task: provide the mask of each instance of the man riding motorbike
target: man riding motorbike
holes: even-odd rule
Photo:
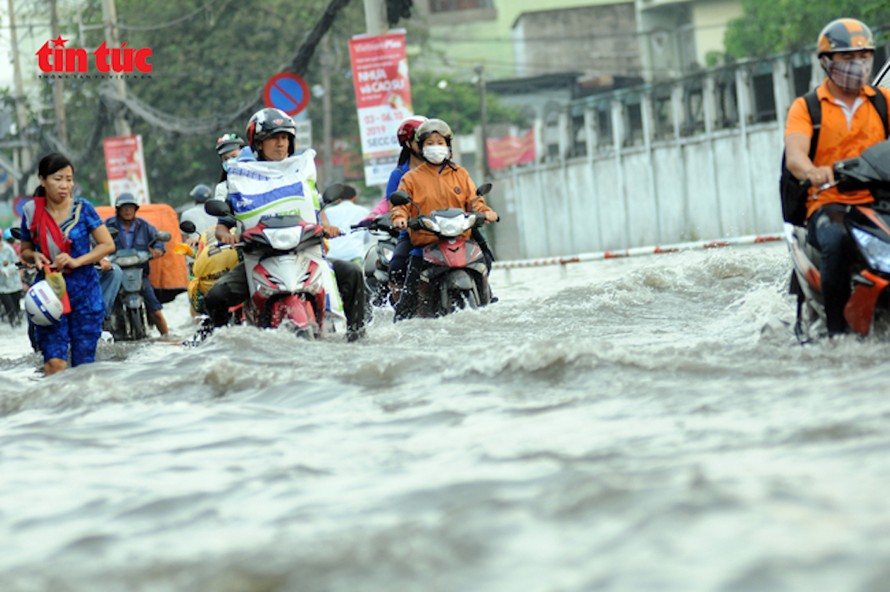
[[[119,195],[115,203],[115,209],[116,215],[107,219],[104,224],[110,229],[115,229],[118,233],[113,233],[116,250],[131,249],[150,252],[155,259],[162,257],[166,249],[163,242],[156,242],[158,231],[153,225],[136,215],[139,208],[138,202],[133,194],[125,192]],[[143,268],[143,282],[142,295],[144,299],[146,309],[153,323],[159,331],[162,337],[168,337],[168,326],[162,311],[162,306],[155,293],[149,281],[150,268],[147,261]]]
[[[885,139],[884,126],[872,98],[878,91],[890,100],[890,90],[867,86],[871,74],[875,45],[872,33],[865,24],[855,19],[841,18],[831,22],[823,28],[818,37],[817,46],[818,57],[827,78],[816,91],[821,111],[821,126],[814,158],[810,159],[810,144],[814,134],[814,127],[804,97],[797,98],[789,110],[785,131],[785,153],[787,168],[798,180],[810,182],[813,187],[807,205],[807,240],[821,252],[820,275],[829,336],[844,334],[847,330],[844,308],[850,296],[850,274],[851,242],[842,222],[847,206],[875,201],[868,190],[841,193],[831,185],[835,182],[832,165],[837,161],[858,156],[867,148]]]
[[[282,161],[295,155],[296,126],[290,117],[278,109],[266,108],[255,113],[249,120],[246,133],[248,145],[253,149],[258,160]],[[338,289],[341,295],[347,320],[347,338],[352,342],[363,335],[365,297],[362,271],[355,263],[334,259],[329,259],[335,273]],[[225,325],[228,320],[228,309],[248,299],[249,291],[244,263],[242,262],[221,277],[205,295],[204,304],[214,327]],[[235,221],[220,217],[216,230],[216,240],[226,244],[234,244],[238,240],[231,230],[235,225]],[[322,210],[317,216],[327,238],[341,235],[340,229],[329,224]],[[232,195],[228,194],[225,200],[233,207]]]

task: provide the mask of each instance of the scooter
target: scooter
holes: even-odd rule
[[[144,339],[147,335],[148,317],[142,292],[144,279],[144,265],[152,259],[152,252],[132,249],[120,249],[108,257],[109,261],[118,265],[123,272],[122,283],[117,295],[110,319],[110,329],[115,341],[132,341]],[[151,244],[170,241],[172,237],[170,233],[165,231],[159,231],[156,238]]]
[[[232,245],[219,245],[211,249],[241,248],[248,282],[249,295],[240,312],[245,322],[260,328],[287,328],[299,336],[313,339],[321,337],[324,333],[345,331],[345,319],[331,268],[323,256],[324,233],[321,225],[309,222],[296,215],[263,216],[256,226],[245,229],[240,236],[240,241]],[[233,215],[229,207],[224,201],[211,200],[205,203],[205,211],[218,217],[227,217]]]
[[[844,225],[850,236],[854,251],[852,269],[852,291],[844,312],[845,319],[852,330],[862,336],[868,335],[880,318],[890,318],[890,296],[886,289],[890,282],[890,141],[885,141],[871,147],[855,158],[839,161],[833,165],[835,184],[821,187],[819,191],[835,186],[842,192],[864,189],[870,190],[875,199],[874,203],[846,206]],[[785,236],[793,264],[793,270],[789,291],[798,297],[797,316],[794,328],[795,335],[802,344],[828,332],[819,271],[820,252],[808,243],[806,228],[786,224]]]
[[[381,307],[391,302],[391,294],[389,282],[389,267],[398,239],[400,231],[392,226],[391,214],[387,213],[376,218],[367,226],[355,225],[351,227],[354,231],[367,230],[376,241],[368,247],[363,260],[363,267],[366,290],[370,304],[377,307]]]
[[[489,304],[491,300],[488,278],[488,270],[481,246],[474,239],[461,237],[466,231],[481,227],[486,221],[484,214],[470,213],[458,208],[434,210],[428,215],[419,214],[420,210],[416,203],[405,192],[395,192],[388,197],[394,206],[414,205],[419,215],[408,220],[409,229],[429,231],[438,237],[438,241],[424,247],[422,253],[423,265],[418,286],[418,316],[427,317],[443,316],[464,308],[476,308]],[[477,189],[477,199],[491,191],[492,184],[487,183]]]

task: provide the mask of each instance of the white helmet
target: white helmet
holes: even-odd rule
[[[28,290],[24,298],[26,312],[29,320],[35,324],[41,326],[51,326],[58,323],[63,313],[63,305],[53,289],[45,279],[32,285]]]

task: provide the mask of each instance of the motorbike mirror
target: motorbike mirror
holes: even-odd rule
[[[192,221],[186,220],[180,223],[179,227],[182,232],[188,234],[192,234],[196,232],[196,225]]]
[[[322,194],[322,201],[325,206],[332,204],[341,199],[351,199],[357,195],[355,188],[349,185],[341,183],[333,183],[326,188]]]
[[[19,227],[12,227],[10,230],[11,235],[17,240],[21,240],[22,234],[21,228]]]
[[[491,191],[492,187],[492,183],[488,182],[478,187],[476,192],[477,196],[482,196],[486,195]]]
[[[388,199],[392,205],[397,206],[405,206],[414,203],[410,196],[406,193],[401,191],[397,191],[389,195]]]
[[[231,215],[230,207],[224,201],[217,199],[212,199],[205,202],[204,207],[206,213],[218,217],[223,217]]]

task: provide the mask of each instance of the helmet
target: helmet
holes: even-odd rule
[[[822,29],[817,40],[817,52],[819,56],[839,52],[852,52],[868,50],[875,51],[874,39],[871,30],[859,20],[851,18],[841,18],[831,22]]]
[[[51,326],[59,322],[63,312],[63,305],[59,298],[46,280],[41,280],[30,287],[24,297],[24,302],[25,310],[29,320],[37,325],[46,327]]]
[[[3,239],[5,240],[9,240],[13,239],[13,237],[11,229],[5,229],[3,232]]]
[[[433,133],[438,133],[444,137],[450,147],[453,136],[453,132],[445,121],[438,119],[428,119],[417,128],[416,133],[416,141],[421,144]]]
[[[399,145],[404,147],[409,141],[414,140],[417,128],[422,124],[427,121],[426,117],[419,115],[414,115],[403,120],[400,124],[397,131],[397,138]]]
[[[126,192],[119,195],[115,203],[115,208],[118,209],[125,205],[130,204],[136,206],[137,211],[139,207],[139,203],[133,194]]]
[[[212,191],[207,185],[203,184],[197,184],[191,191],[189,195],[196,203],[201,204],[205,203],[212,195]]]
[[[260,143],[267,138],[277,133],[284,132],[289,133],[290,137],[288,154],[292,155],[295,150],[296,127],[293,119],[281,110],[274,108],[265,108],[255,113],[249,120],[246,131],[248,143],[253,150],[258,151]]]
[[[233,150],[242,148],[245,144],[243,139],[240,138],[237,134],[230,133],[224,135],[217,139],[216,144],[216,151],[219,156],[221,156]]]

